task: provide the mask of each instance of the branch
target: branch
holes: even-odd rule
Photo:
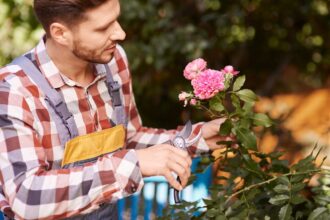
[[[234,193],[230,196],[228,198],[225,203],[226,205],[230,200],[230,199],[240,194],[250,190],[254,188],[259,187],[263,185],[268,184],[276,180],[281,177],[288,176],[300,175],[304,174],[317,173],[322,173],[320,172],[325,171],[329,172],[329,170],[317,169],[313,170],[309,170],[304,172],[288,173],[284,174],[280,176],[276,176],[272,178],[262,182],[255,184],[251,185],[240,190]]]

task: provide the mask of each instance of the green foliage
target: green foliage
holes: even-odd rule
[[[0,39],[1,43],[0,52],[0,65],[3,65],[9,62],[14,57],[26,52],[34,47],[36,42],[38,41],[43,32],[41,28],[38,24],[33,14],[33,11],[31,5],[31,1],[23,0],[0,0]]]
[[[245,80],[245,76],[240,76],[235,80],[231,77],[226,77],[227,90],[221,91],[209,100],[199,100],[197,107],[206,111],[213,117],[223,117],[227,119],[220,125],[219,136],[233,136],[237,138],[229,142],[218,142],[225,145],[225,150],[220,153],[216,179],[210,188],[210,198],[203,199],[205,206],[195,206],[199,203],[185,203],[171,206],[170,211],[165,213],[161,219],[172,219],[173,215],[177,219],[257,219],[278,219],[282,220],[301,219],[330,219],[330,170],[325,170],[314,163],[321,150],[315,146],[310,155],[290,167],[286,160],[281,159],[284,153],[280,152],[263,153],[258,151],[256,136],[254,132],[255,127],[261,128],[270,126],[274,123],[267,115],[254,112],[253,107],[257,99],[256,94],[251,90],[242,88]],[[315,174],[321,174],[320,185],[311,189],[307,184]],[[192,95],[186,99],[193,99],[198,98]],[[182,212],[186,214],[175,215]],[[313,194],[309,196],[311,190]]]

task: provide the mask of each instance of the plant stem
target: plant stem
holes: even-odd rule
[[[262,182],[255,184],[251,185],[240,190],[234,193],[230,196],[228,197],[225,203],[228,203],[229,200],[234,197],[238,195],[254,188],[259,187],[263,185],[268,184],[276,180],[281,177],[286,176],[288,176],[293,175],[291,176],[298,175],[314,173],[317,173],[322,172],[322,169],[314,169],[316,170],[311,170],[303,172],[289,173],[284,174],[279,176],[276,176],[272,178]]]

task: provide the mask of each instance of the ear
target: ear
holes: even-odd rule
[[[71,44],[72,38],[72,33],[68,27],[61,23],[55,22],[50,25],[50,34],[52,39],[58,43],[64,46],[68,46]]]

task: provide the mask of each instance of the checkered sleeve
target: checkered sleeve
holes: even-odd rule
[[[127,147],[130,149],[139,149],[159,144],[165,143],[172,139],[175,135],[178,132],[183,128],[180,125],[177,129],[169,130],[162,129],[143,127],[141,119],[134,99],[134,95],[132,87],[132,81],[125,52],[121,47],[119,51],[125,64],[126,70],[121,72],[126,72],[127,76],[122,78],[128,78],[127,82],[123,86],[124,95],[125,99],[125,106],[127,107],[128,121],[127,133],[128,141]],[[209,148],[203,138],[202,137],[194,146],[190,146],[188,151],[193,157],[205,153],[209,152]],[[194,138],[201,130],[203,123],[199,123],[194,125],[192,134],[189,138]]]
[[[35,118],[31,111],[29,101],[27,101],[21,91],[17,90],[5,81],[0,82],[0,192],[0,204],[4,210],[8,205],[15,214],[15,219],[60,219],[75,215],[79,213],[82,214],[90,212],[96,209],[105,202],[111,202],[140,190],[143,184],[142,176],[141,176],[135,150],[124,150],[99,158],[97,162],[88,164],[70,169],[51,169],[51,165],[47,159],[47,153],[48,149],[42,146],[37,130],[38,123],[35,122]]]

